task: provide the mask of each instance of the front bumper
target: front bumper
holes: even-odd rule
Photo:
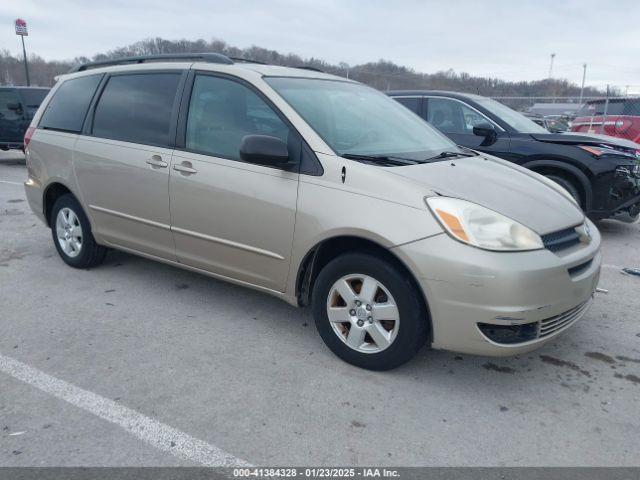
[[[600,235],[593,223],[587,220],[592,233],[590,244],[581,243],[556,253],[545,249],[527,252],[492,252],[479,249],[458,242],[443,234],[396,247],[392,249],[413,271],[424,291],[431,317],[434,348],[481,355],[504,356],[523,353],[537,348],[568,328],[586,313],[598,283],[601,263]],[[479,324],[500,326],[507,325],[524,325],[534,323],[537,333],[532,340],[509,344],[492,341],[481,331]]]
[[[611,168],[611,171],[604,172],[600,175],[594,185],[593,197],[591,207],[587,213],[591,219],[596,220],[607,218],[628,219],[625,221],[633,221],[640,212],[640,166],[631,164],[618,164],[614,161],[613,165],[604,163],[605,168]]]

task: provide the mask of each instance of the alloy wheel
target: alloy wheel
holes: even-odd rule
[[[397,336],[400,324],[400,316],[396,301],[386,287],[373,277],[362,274],[351,274],[338,279],[331,287],[327,300],[327,316],[334,332],[347,346],[361,353],[377,353],[386,349],[393,343]]]
[[[58,213],[56,219],[56,233],[59,245],[66,255],[73,258],[80,254],[82,247],[83,231],[78,216],[70,208],[64,207]]]

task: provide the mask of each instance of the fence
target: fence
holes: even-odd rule
[[[553,131],[560,131],[569,130],[582,133],[610,135],[640,143],[640,86],[626,86],[622,87],[608,86],[602,96],[545,97],[509,96],[497,96],[491,97],[514,109],[524,113],[538,123]]]

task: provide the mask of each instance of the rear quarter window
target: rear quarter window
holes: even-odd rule
[[[93,96],[103,75],[91,75],[67,80],[62,83],[47,106],[40,121],[39,127],[47,129],[57,130],[77,133],[81,132],[86,114]]]

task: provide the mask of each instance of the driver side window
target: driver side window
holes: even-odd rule
[[[189,109],[186,132],[186,148],[191,151],[234,160],[240,160],[239,150],[243,138],[247,135],[265,135],[277,137],[287,143],[289,135],[289,128],[262,98],[246,86],[233,80],[207,75],[197,75],[194,82]]]
[[[491,123],[488,119],[475,110],[463,104],[460,104],[461,110],[464,120],[465,134],[473,134],[473,127],[483,124]]]
[[[464,104],[459,101],[445,98],[428,98],[426,120],[440,131],[447,134],[465,134],[472,135],[474,126],[484,123],[490,123],[488,119],[473,109]]]

